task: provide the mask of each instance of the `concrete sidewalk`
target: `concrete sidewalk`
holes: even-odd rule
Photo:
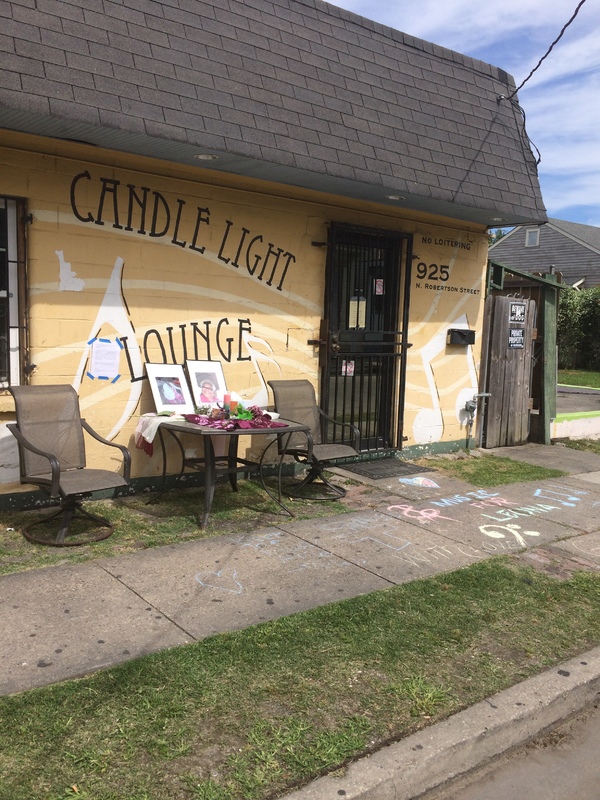
[[[531,561],[549,570],[600,569],[600,456],[556,446],[526,445],[493,453],[563,469],[570,474],[564,478],[483,490],[434,472],[365,482],[377,487],[375,506],[367,506],[369,495],[363,495],[362,508],[345,515],[302,521],[282,517],[279,525],[243,534],[152,549],[118,558],[99,559],[79,565],[59,566],[0,577],[0,600],[6,611],[0,648],[0,693],[9,694],[69,679],[152,652],[198,640],[219,632],[235,630],[310,608],[465,566],[495,554],[525,550]],[[411,797],[416,795],[368,795],[363,788],[354,793],[344,785],[344,797]],[[600,659],[594,659],[595,676],[585,673],[584,684],[590,688],[600,676]],[[306,798],[333,796],[328,788],[324,794],[305,794]]]

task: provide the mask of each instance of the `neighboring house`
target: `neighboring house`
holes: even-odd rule
[[[549,218],[547,223],[539,226],[521,225],[516,227],[490,248],[490,258],[502,264],[525,272],[536,273],[561,273],[563,283],[582,288],[589,288],[600,284],[600,228],[557,219]]]
[[[403,448],[407,454],[458,449],[465,443],[465,402],[477,391],[489,229],[505,225],[539,225],[546,221],[534,158],[527,143],[512,77],[501,69],[404,34],[317,0],[188,0],[184,8],[168,0],[104,4],[56,3],[38,10],[29,2],[6,0],[2,6],[3,49],[0,76],[0,221],[2,292],[0,384],[70,382],[78,390],[86,418],[102,433],[133,448],[135,481],[156,481],[161,466],[132,444],[138,416],[155,409],[143,364],[218,360],[228,386],[248,402],[268,404],[267,379],[307,377],[316,385],[323,407],[360,425],[366,449]],[[0,440],[0,494],[11,496],[17,476],[14,441],[6,430]],[[0,400],[3,421],[14,418],[12,397],[5,391]],[[472,332],[450,339],[449,328]]]

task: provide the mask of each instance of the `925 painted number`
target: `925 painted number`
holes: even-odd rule
[[[417,263],[416,271],[418,279],[425,279],[435,281],[447,282],[449,278],[449,265],[441,265],[433,264],[427,265],[423,262]]]

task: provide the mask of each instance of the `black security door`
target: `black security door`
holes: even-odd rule
[[[361,430],[363,451],[371,451],[402,447],[405,360],[409,299],[409,269],[411,261],[411,237],[407,235],[336,225],[331,228],[328,246],[326,313],[321,332],[322,406],[332,418],[353,422]]]

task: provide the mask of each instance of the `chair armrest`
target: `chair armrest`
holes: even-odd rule
[[[335,419],[326,414],[322,409],[317,408],[321,418],[323,439],[325,439],[325,427],[323,423],[327,422],[336,427],[347,428],[350,430],[350,439],[352,446],[356,451],[360,451],[361,433],[357,426],[350,423],[343,422]]]
[[[18,441],[19,445],[32,452],[38,455],[48,459],[52,477],[52,481],[50,489],[50,495],[52,499],[58,498],[60,495],[59,485],[60,487],[60,464],[57,458],[52,454],[36,447],[23,436],[16,423],[7,423],[6,426]]]
[[[292,437],[306,436],[306,446],[301,446],[299,444],[288,446],[284,444],[290,434],[283,427],[277,431],[277,447],[279,456],[288,455],[294,456],[295,460],[303,460],[312,461],[314,442],[312,434],[310,430],[291,433]]]
[[[308,462],[311,462],[313,457],[313,452],[314,442],[312,434],[310,430],[306,430],[305,433],[307,440],[306,458]]]
[[[99,442],[108,446],[116,448],[121,451],[123,459],[123,476],[125,480],[129,482],[130,476],[131,457],[129,449],[125,446],[108,440],[103,437],[92,428],[86,420],[82,418],[81,421],[82,426],[86,432]]]

